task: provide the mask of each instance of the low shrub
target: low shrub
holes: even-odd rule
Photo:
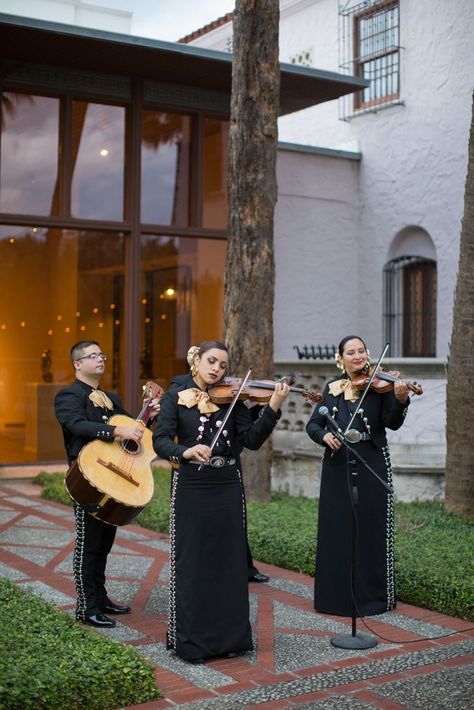
[[[447,513],[440,502],[421,502],[417,503],[397,503],[395,507],[395,565],[397,598],[401,601],[462,618],[474,620],[474,574],[472,556],[474,545],[474,524],[456,515]],[[248,532],[252,553],[257,560],[314,576],[318,500],[292,497],[277,492],[268,503],[248,503]],[[135,520],[138,525],[164,533],[168,532],[169,519],[170,469],[155,469],[155,494],[153,499]],[[43,481],[46,497],[62,500],[61,486],[63,476],[40,474],[39,482]]]
[[[135,649],[90,631],[70,619],[68,615],[40,598],[22,590],[8,580],[0,578],[0,626],[2,633],[0,656],[0,708],[11,710],[83,710],[83,708],[105,710],[141,703],[159,698],[161,694],[154,681],[154,668]]]

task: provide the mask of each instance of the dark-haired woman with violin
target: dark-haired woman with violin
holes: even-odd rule
[[[318,612],[351,617],[353,611],[351,575],[352,537],[352,509],[350,455],[338,439],[317,405],[306,427],[307,432],[313,441],[325,447],[322,468],[317,539],[314,606]],[[394,566],[393,495],[357,460],[356,466],[358,491],[355,576],[354,584],[356,613],[363,616],[383,613],[395,607]],[[408,385],[395,377],[390,391],[379,392],[375,387],[368,390],[346,436],[349,444],[388,485],[392,487],[392,470],[385,428],[396,430],[403,425],[409,403]],[[369,353],[363,340],[356,335],[349,335],[340,342],[336,356],[336,363],[344,376],[328,383],[323,392],[323,403],[344,433],[359,403],[363,390],[357,383],[361,378],[365,382],[370,369]]]
[[[191,351],[192,365],[190,374],[176,386],[169,389],[162,399],[160,415],[153,437],[155,452],[162,458],[180,467],[173,472],[170,524],[171,549],[170,554],[170,592],[167,646],[185,660],[196,663],[211,657],[235,655],[253,649],[249,613],[245,509],[239,453],[243,447],[257,450],[273,431],[280,414],[279,409],[289,392],[288,385],[276,383],[268,402],[255,422],[243,401],[237,401],[212,449],[210,445],[233,403],[218,405],[213,402],[207,390],[222,380],[228,370],[229,356],[225,343],[218,341],[210,341]]]

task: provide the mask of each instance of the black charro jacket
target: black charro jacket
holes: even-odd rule
[[[370,426],[370,435],[374,445],[382,449],[387,443],[386,428],[396,430],[401,427],[405,419],[410,401],[409,397],[406,403],[402,404],[396,399],[393,390],[382,394],[370,388],[362,404],[364,417],[366,417]],[[323,399],[315,408],[312,415],[307,424],[306,430],[311,439],[322,446],[328,446],[322,439],[332,428],[327,426],[327,419],[319,413],[320,407],[324,405],[328,408],[330,414],[338,421],[338,414],[333,415],[333,407],[341,408],[340,403],[345,394],[334,396],[329,393],[329,382],[323,392]],[[365,432],[365,427],[361,426],[360,417],[358,416],[353,426]]]
[[[60,390],[55,397],[55,414],[62,428],[67,457],[69,463],[76,458],[84,445],[95,439],[111,442],[114,440],[113,433],[115,427],[107,423],[109,418],[115,414],[124,414],[129,416],[127,412],[123,409],[118,395],[107,391],[106,393],[114,405],[112,410],[96,407],[89,398],[89,394],[95,389],[89,385],[76,379],[72,384]]]
[[[154,449],[158,456],[175,464],[185,463],[181,456],[185,450],[199,443],[210,444],[209,439],[204,439],[200,442],[197,438],[201,414],[196,406],[189,408],[178,404],[178,395],[180,391],[198,387],[190,374],[174,379],[170,388],[160,401],[160,412],[153,436]],[[281,414],[280,412],[276,413],[268,406],[264,407],[258,419],[254,420],[250,411],[240,400],[235,406],[226,424],[225,430],[229,435],[221,434],[221,440],[216,445],[213,453],[223,453],[222,448],[228,440],[228,447],[234,458],[239,462],[239,455],[243,447],[254,450],[259,449],[272,432]],[[218,421],[223,419],[229,407],[227,403],[219,407],[219,411],[209,415],[215,433]]]

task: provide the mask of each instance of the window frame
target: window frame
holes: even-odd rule
[[[385,79],[389,76],[397,76],[397,92],[364,100],[364,90],[354,93],[354,111],[361,111],[392,103],[400,99],[400,0],[384,0],[386,1],[373,4],[368,8],[354,16],[353,35],[354,57],[354,72],[357,77],[364,78],[364,69],[365,65],[385,57],[398,57],[398,62],[396,74],[390,74],[386,71],[380,78]],[[398,41],[396,45],[382,51],[372,53],[361,59],[361,21],[373,19],[379,14],[386,13],[396,8],[398,15],[397,19]],[[374,83],[378,78],[370,78],[369,92],[372,96]],[[372,39],[379,33],[373,32],[368,38]],[[385,29],[384,33],[390,30]]]

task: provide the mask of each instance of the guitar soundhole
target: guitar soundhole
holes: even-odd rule
[[[125,442],[124,440],[123,448],[125,449],[128,454],[137,456],[141,454],[143,450],[143,449],[142,445],[132,440],[126,440]]]

